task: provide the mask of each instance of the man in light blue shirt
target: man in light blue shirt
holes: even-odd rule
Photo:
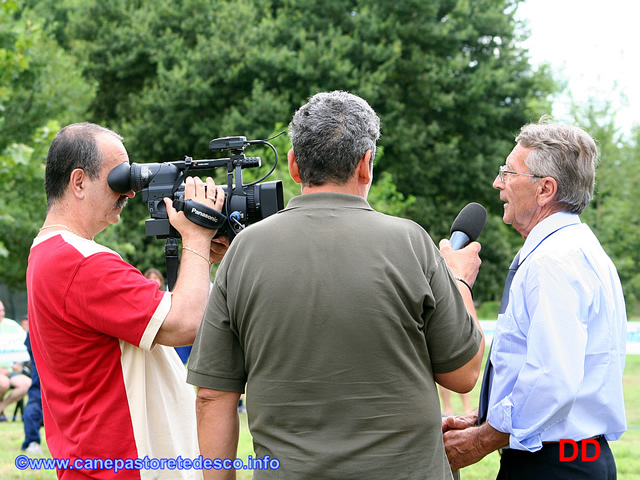
[[[592,199],[598,148],[592,138],[580,128],[556,123],[526,125],[516,139],[517,144],[493,184],[505,203],[503,220],[512,226],[526,239],[512,266],[515,272],[505,294],[498,318],[486,374],[487,407],[476,414],[460,417],[449,417],[443,420],[445,446],[453,471],[475,462],[499,448],[502,454],[498,479],[573,479],[616,479],[615,462],[607,441],[617,440],[626,429],[622,381],[626,349],[626,315],[622,287],[615,267],[590,229],[578,216]]]

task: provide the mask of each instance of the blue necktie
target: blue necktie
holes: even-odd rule
[[[491,389],[492,371],[492,366],[490,358],[491,350],[490,346],[489,354],[485,365],[485,369],[480,393],[478,413],[478,425],[485,423],[488,411],[489,395]],[[519,265],[520,252],[519,251],[513,260],[508,273],[504,288],[499,312],[500,314],[504,313],[509,302],[509,293],[510,287],[516,272]]]

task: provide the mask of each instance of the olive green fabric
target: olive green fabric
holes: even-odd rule
[[[439,399],[432,374],[453,371],[467,362],[477,353],[482,336],[464,305],[455,280],[428,234],[414,222],[376,213],[363,198],[347,194],[317,193],[294,197],[285,210],[254,225],[235,238],[217,273],[208,307],[190,359],[188,382],[211,389],[242,392],[247,383],[247,407],[256,456],[277,458],[282,463],[278,471],[256,470],[253,478],[322,479],[442,479],[451,476],[443,448]]]

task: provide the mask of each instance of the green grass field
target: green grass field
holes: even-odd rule
[[[629,429],[619,441],[610,443],[617,463],[619,480],[640,480],[640,459],[637,452],[640,452],[640,355],[629,355],[627,359],[624,380],[626,411]],[[56,479],[55,471],[36,471],[30,470],[20,471],[14,465],[16,457],[21,454],[20,447],[24,437],[22,421],[12,422],[0,422],[0,479],[6,480],[23,479],[35,480],[40,479]],[[460,477],[464,480],[485,480],[494,479],[497,473],[499,464],[499,455],[495,452],[480,462],[463,470]],[[241,415],[241,431],[238,456],[246,460],[249,455],[255,456],[253,450],[251,436],[248,429],[246,415]],[[452,398],[454,408],[459,413],[462,409],[462,404],[458,395],[454,394]],[[251,480],[251,471],[238,471],[238,480]],[[479,383],[471,393],[472,399],[472,405],[476,405],[480,387]],[[44,457],[51,457],[44,444],[45,451]],[[9,407],[10,412],[14,411]]]

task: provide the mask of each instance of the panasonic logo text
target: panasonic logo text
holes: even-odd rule
[[[216,217],[212,216],[200,211],[195,208],[191,208],[191,213],[193,213],[197,215],[205,218],[217,224],[218,220]]]

